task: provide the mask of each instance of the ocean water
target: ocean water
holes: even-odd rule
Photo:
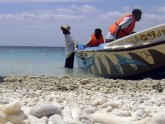
[[[23,75],[38,76],[42,75],[53,76],[63,76],[82,77],[89,77],[94,76],[78,68],[77,61],[76,57],[75,56],[74,69],[68,69],[64,68],[65,60],[65,58],[64,47],[20,47],[12,46],[14,47],[8,46],[0,46],[0,76],[15,75]]]

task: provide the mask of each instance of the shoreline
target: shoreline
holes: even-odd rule
[[[56,124],[55,120],[57,120],[63,124],[70,124],[68,123],[77,124],[111,124],[109,123],[116,124],[162,124],[165,120],[165,101],[164,103],[165,95],[165,79],[157,80],[150,79],[136,80],[118,80],[99,78],[76,78],[65,76],[11,76],[13,75],[4,77],[0,84],[0,93],[1,97],[0,102],[0,122],[6,124],[5,120],[14,115],[18,117],[17,121],[21,124],[33,124],[38,121],[44,124],[49,124],[50,121],[52,124]],[[9,113],[11,114],[5,113],[5,108]],[[54,110],[53,113],[50,114],[50,110]],[[40,114],[38,115],[36,111],[40,111]],[[13,111],[13,108],[17,108],[17,110]],[[56,118],[53,123],[52,118]],[[23,113],[19,114],[20,110]],[[11,118],[10,122],[14,121]],[[161,120],[160,123],[156,120]],[[38,108],[35,106],[42,106]]]

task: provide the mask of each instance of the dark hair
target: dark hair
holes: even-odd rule
[[[134,9],[132,12],[133,15],[140,14],[142,14],[142,11],[139,9]]]
[[[102,34],[102,30],[98,28],[96,29],[95,30],[95,34]]]

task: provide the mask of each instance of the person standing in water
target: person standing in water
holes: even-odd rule
[[[65,26],[61,26],[61,29],[64,35],[65,43],[65,56],[66,54],[65,68],[68,68],[73,69],[74,65],[74,61],[75,51],[74,53],[75,49],[75,46],[76,40],[73,39],[73,37],[71,37],[70,28],[71,27],[67,25]]]

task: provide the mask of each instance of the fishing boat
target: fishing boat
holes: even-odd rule
[[[76,56],[78,63],[79,68],[83,69],[84,71],[89,72],[97,76],[102,77],[108,78],[131,79],[153,78],[164,78],[165,76],[165,24],[162,24],[133,34],[114,41],[109,43],[105,43],[100,45],[96,47],[89,47],[85,48],[80,45],[79,44],[79,48],[76,52]]]

